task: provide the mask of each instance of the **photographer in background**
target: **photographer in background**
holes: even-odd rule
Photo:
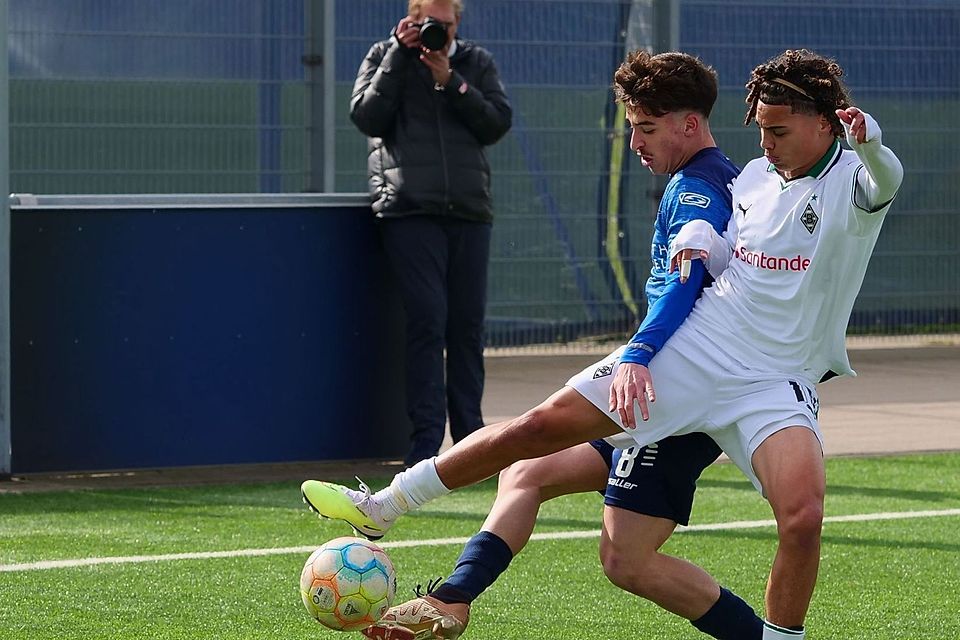
[[[490,171],[483,147],[497,142],[511,127],[512,111],[490,53],[476,44],[455,38],[463,7],[461,0],[409,0],[408,15],[400,20],[389,39],[374,43],[360,66],[351,101],[351,120],[369,139],[369,187],[383,245],[395,273],[406,315],[406,407],[414,429],[410,449],[404,461],[409,466],[436,455],[442,442],[448,409],[453,441],[459,441],[483,425],[481,403],[484,379],[483,338],[488,261],[493,214],[490,187]]]

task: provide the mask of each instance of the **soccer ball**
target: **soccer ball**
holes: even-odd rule
[[[363,539],[351,537],[342,537],[330,541],[315,550],[306,561],[300,576],[300,593],[304,605],[311,616],[325,626],[335,630],[354,631],[363,629],[379,621],[393,603],[396,591],[396,575],[391,560],[380,547]]]

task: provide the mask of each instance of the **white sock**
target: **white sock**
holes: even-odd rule
[[[412,467],[396,475],[389,486],[377,492],[374,497],[383,507],[383,514],[386,519],[391,520],[410,511],[419,508],[431,500],[450,493],[449,489],[442,483],[437,472],[435,463],[436,457],[418,462]]]
[[[762,640],[803,640],[805,637],[805,631],[796,631],[779,626],[764,619]]]

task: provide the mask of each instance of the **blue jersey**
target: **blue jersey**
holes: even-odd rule
[[[693,156],[687,164],[671,176],[660,202],[653,237],[651,252],[652,266],[645,290],[647,301],[647,314],[624,352],[621,361],[639,364],[646,366],[688,315],[709,277],[700,260],[693,260],[689,281],[681,286],[678,272],[669,273],[669,245],[685,223],[695,219],[707,220],[718,233],[722,234],[731,215],[732,205],[731,192],[733,179],[739,174],[739,169],[715,147],[703,149]]]

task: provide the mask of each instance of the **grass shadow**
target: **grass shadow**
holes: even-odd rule
[[[841,536],[827,533],[821,537],[822,547],[826,549],[831,546],[843,546],[863,548],[889,549],[899,551],[907,549],[912,550],[939,551],[950,553],[960,553],[960,543],[935,542],[912,540],[867,538],[856,536]],[[685,531],[682,537],[690,536],[716,538],[724,540],[750,540],[776,543],[777,537],[776,532],[772,530],[734,530],[720,531],[716,530],[698,531]]]

